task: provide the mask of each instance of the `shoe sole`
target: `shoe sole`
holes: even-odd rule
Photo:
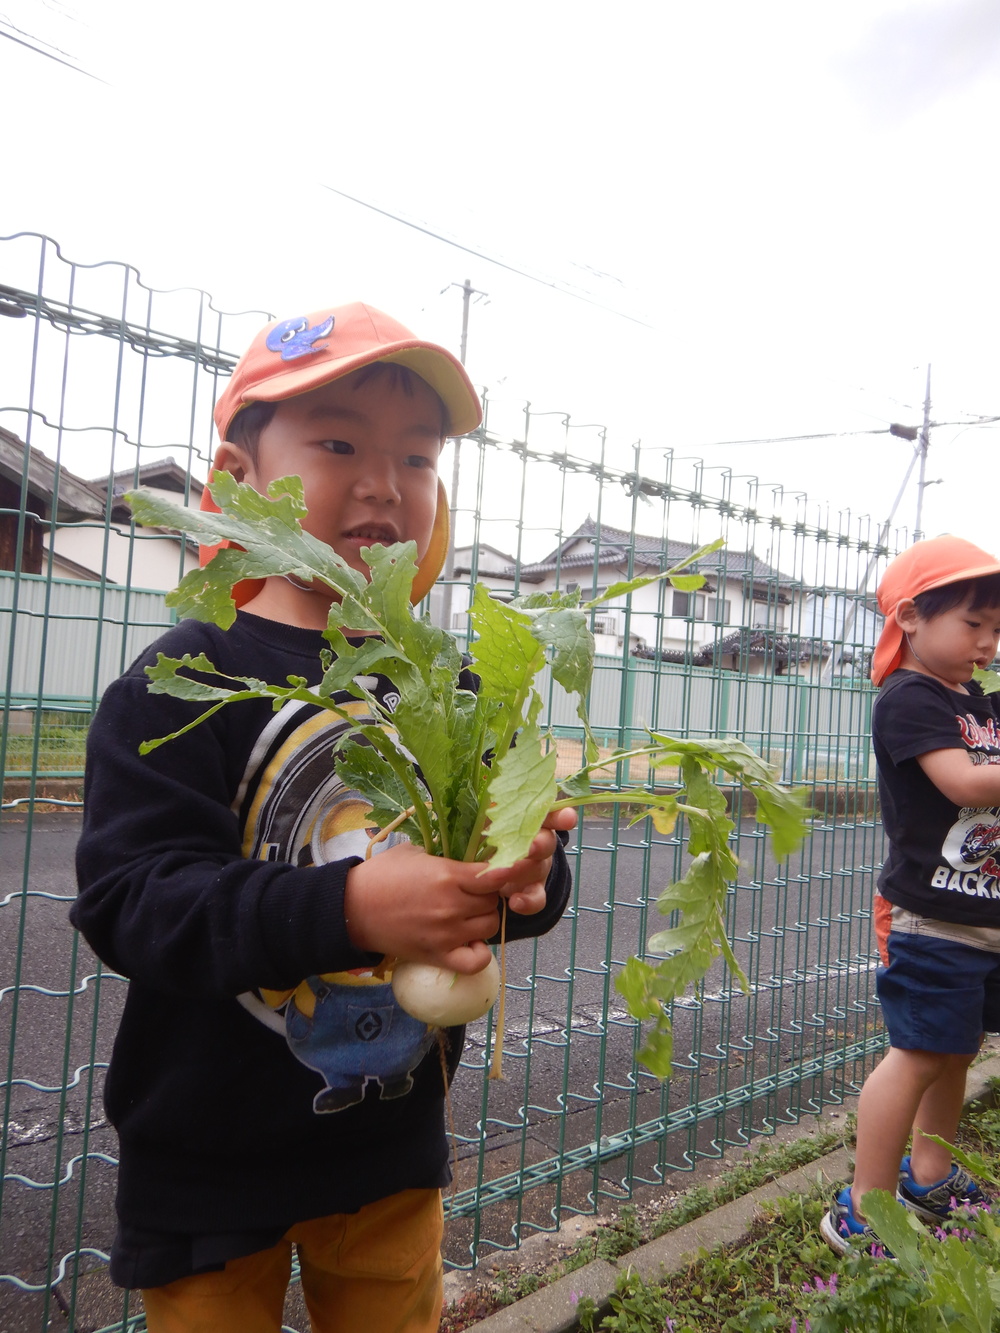
[[[819,1230],[824,1240],[837,1254],[842,1256],[847,1254],[856,1248],[852,1243],[853,1237],[845,1237],[840,1233],[829,1212],[823,1215],[820,1223]],[[879,1257],[887,1261],[896,1262],[896,1256],[887,1252]],[[867,1241],[868,1245],[881,1243],[876,1241]],[[869,1257],[873,1260],[877,1257],[869,1253]],[[865,1239],[859,1235],[858,1239]]]
[[[824,1240],[838,1255],[846,1255],[852,1247],[848,1239],[842,1236],[836,1227],[828,1211],[822,1217],[819,1228]]]

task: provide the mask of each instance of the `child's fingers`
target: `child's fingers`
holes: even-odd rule
[[[487,966],[493,952],[483,940],[475,940],[442,954],[441,966],[466,975],[473,975]]]
[[[476,884],[478,891],[501,892],[508,886],[521,887],[538,879],[544,880],[547,876],[557,842],[556,833],[543,829],[535,837],[525,857],[508,866],[478,870]]]
[[[549,812],[542,824],[542,828],[563,831],[569,831],[576,827],[578,820],[577,811],[571,807],[555,810]]]
[[[540,882],[525,889],[516,890],[506,895],[509,906],[513,911],[521,915],[533,915],[543,910],[546,905],[547,897],[544,882]]]

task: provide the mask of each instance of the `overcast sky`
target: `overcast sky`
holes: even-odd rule
[[[472,307],[468,362],[472,376],[506,401],[606,424],[623,466],[637,438],[654,459],[664,446],[884,518],[909,460],[910,444],[881,434],[762,445],[723,442],[919,424],[927,365],[933,364],[933,419],[961,423],[1000,414],[997,139],[1000,122],[1000,5],[997,0],[667,1],[592,5],[545,0],[348,3],[176,0],[157,6],[126,0],[1,0],[0,34],[49,45],[90,78],[10,40],[0,40],[0,78],[6,109],[0,232],[45,231],[76,261],[129,260],[153,287],[203,286],[224,309],[264,308],[283,318],[331,303],[364,298],[458,350],[463,278],[489,296]],[[933,431],[924,516],[927,533],[951,529],[1000,550],[986,499],[1000,437],[995,426],[944,425]],[[510,266],[503,268],[350,201],[328,185]],[[917,500],[911,488],[900,513],[911,525]]]

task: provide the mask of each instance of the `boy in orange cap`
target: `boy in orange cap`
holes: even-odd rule
[[[294,674],[319,683],[325,629],[336,597],[326,585],[272,577],[239,589],[240,610],[231,629],[186,620],[164,635],[105,693],[89,735],[84,825],[78,851],[79,896],[71,915],[100,958],[131,980],[104,1094],[119,1139],[118,1226],[110,1273],[120,1285],[142,1289],[149,1333],[278,1333],[295,1245],[313,1329],[320,1333],[435,1333],[441,1312],[441,1188],[449,1179],[442,1068],[433,1032],[400,1009],[376,966],[389,954],[472,974],[488,964],[501,898],[508,900],[507,937],[537,935],[556,923],[568,899],[569,877],[562,842],[575,820],[571,811],[548,816],[524,860],[498,871],[432,856],[394,836],[366,861],[366,808],[334,774],[331,754],[346,724],[330,712],[295,703],[274,712],[268,701],[243,701],[141,758],[139,742],[180,731],[202,706],[148,691],[144,669],[158,655],[206,654],[220,672],[279,682]],[[277,476],[300,475],[308,511],[303,526],[363,573],[362,547],[415,541],[419,568],[413,599],[425,596],[441,569],[448,541],[447,502],[436,471],[443,440],[480,423],[479,400],[459,361],[375,309],[355,304],[269,325],[242,358],[214,411],[221,442],[214,464],[263,492]],[[366,683],[388,715],[399,700],[390,681],[373,676]],[[445,1033],[451,1076],[461,1053],[463,1028]],[[369,706],[345,694],[340,707],[362,716]]]
[[[843,1254],[856,1238],[874,1253],[884,1250],[860,1209],[865,1194],[872,1189],[889,1190],[926,1222],[937,1225],[957,1207],[986,1202],[980,1186],[929,1134],[953,1143],[963,1106],[966,1070],[980,1048],[983,1031],[1000,1031],[1000,732],[993,694],[985,697],[972,672],[993,662],[1000,639],[1000,561],[966,540],[946,535],[916,544],[889,563],[877,593],[885,624],[873,657],[872,681],[881,687],[872,722],[882,817],[889,843],[875,904],[876,935],[882,962],[875,981],[890,1039],[890,1051],[866,1081],[859,1101],[854,1184],[840,1191],[820,1226],[827,1243]],[[902,1155],[912,1133],[911,1154]]]

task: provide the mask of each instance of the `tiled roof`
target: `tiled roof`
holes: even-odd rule
[[[783,665],[790,661],[805,661],[817,656],[827,656],[831,648],[828,644],[779,633],[764,628],[741,628],[696,649],[666,649],[658,651],[648,648],[634,650],[633,656],[673,663],[707,666],[719,664],[722,658],[730,656],[745,658],[771,657],[776,665]]]
[[[36,447],[28,447],[18,436],[0,427],[0,476],[20,486],[24,467],[25,452],[28,456],[28,492],[42,501],[46,507],[50,506],[54,493],[58,493],[59,521],[66,521],[86,517],[103,517],[103,507],[100,497],[88,483],[51,459]]]
[[[634,533],[604,524],[598,525],[589,517],[561,545],[540,561],[521,566],[521,578],[528,581],[538,581],[553,570],[593,568],[595,551],[568,553],[578,542],[591,542],[597,552],[599,565],[622,565],[631,557],[636,571],[659,571],[663,566],[676,564],[688,557],[698,548],[695,544]],[[692,565],[689,571],[731,579],[750,578],[755,585],[766,584],[788,588],[796,586],[795,581],[749,553],[722,548]]]

